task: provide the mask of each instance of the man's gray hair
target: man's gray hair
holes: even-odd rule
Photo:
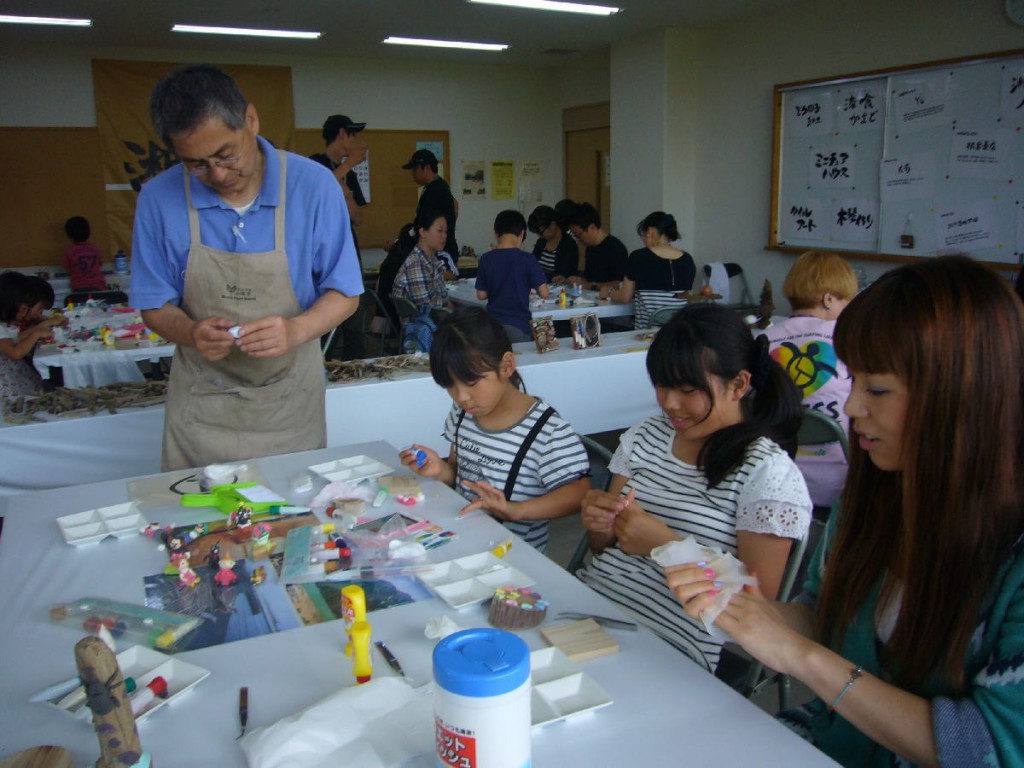
[[[155,86],[150,99],[150,114],[155,132],[170,147],[172,136],[190,133],[208,119],[219,117],[230,130],[240,130],[245,124],[247,101],[232,78],[216,67],[206,64],[187,66],[174,70],[160,80]]]

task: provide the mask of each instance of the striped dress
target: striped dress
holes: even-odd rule
[[[523,419],[507,429],[496,431],[484,430],[469,413],[458,424],[462,409],[454,404],[445,422],[443,435],[456,449],[457,466],[455,490],[471,501],[477,497],[462,485],[463,481],[485,481],[499,489],[504,488],[513,461],[526,437],[548,406],[538,399]],[[569,482],[587,476],[590,468],[588,455],[576,433],[556,412],[548,419],[525,456],[509,500],[515,502],[541,497]],[[501,521],[503,525],[543,553],[547,545],[549,524],[547,520],[535,521]]]
[[[745,459],[714,488],[709,490],[703,471],[672,456],[674,430],[666,416],[651,417],[625,432],[609,467],[613,473],[628,478],[622,494],[635,487],[637,504],[663,522],[681,539],[692,534],[698,542],[737,555],[737,529],[798,539],[806,535],[812,507],[804,482],[795,464],[779,446],[765,437],[758,438],[749,445]],[[667,587],[663,569],[648,557],[628,555],[614,544],[600,554],[578,575],[597,592],[612,600],[669,643],[712,670],[717,666],[721,643],[706,633],[701,623],[689,617]]]

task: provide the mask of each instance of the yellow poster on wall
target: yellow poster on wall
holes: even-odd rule
[[[176,63],[103,60],[92,60],[92,66],[107,216],[113,249],[129,251],[136,197],[144,182],[177,163],[173,150],[154,134],[149,115],[149,100],[153,87],[160,78],[180,65]],[[260,119],[260,133],[277,147],[289,149],[294,141],[294,115],[290,68],[242,65],[217,65],[233,78],[248,101],[255,106]]]
[[[512,160],[505,161],[491,161],[491,187],[493,200],[510,200],[515,198],[515,165]]]

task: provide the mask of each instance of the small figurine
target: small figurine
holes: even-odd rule
[[[245,504],[240,504],[231,517],[231,521],[238,529],[246,529],[252,525],[253,508]]]
[[[214,576],[214,580],[218,585],[226,587],[237,582],[238,578],[233,569],[236,563],[229,554],[219,559],[219,568]]]
[[[201,579],[191,567],[189,560],[189,555],[186,550],[180,557],[177,563],[179,578],[181,584],[190,588],[194,588]]]
[[[257,586],[265,581],[266,575],[266,570],[265,566],[256,567],[250,576],[250,581],[252,585]]]
[[[261,547],[270,547],[270,536],[272,529],[271,525],[265,522],[261,522],[252,526],[251,533],[251,540],[254,546]]]
[[[166,544],[170,559],[172,564],[177,564],[183,554],[187,554],[186,544],[183,538],[177,535],[168,535],[166,539]]]
[[[216,541],[210,548],[205,560],[207,564],[214,572],[218,570],[221,559],[220,542]]]
[[[209,530],[207,523],[198,523],[193,529],[185,533],[183,536],[187,544],[207,534]]]

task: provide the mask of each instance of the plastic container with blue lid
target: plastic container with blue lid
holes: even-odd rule
[[[433,669],[435,685],[435,722],[438,765],[461,766],[477,768],[522,768],[530,765],[530,653],[525,641],[510,632],[492,628],[474,628],[452,634],[438,643],[433,652]]]

